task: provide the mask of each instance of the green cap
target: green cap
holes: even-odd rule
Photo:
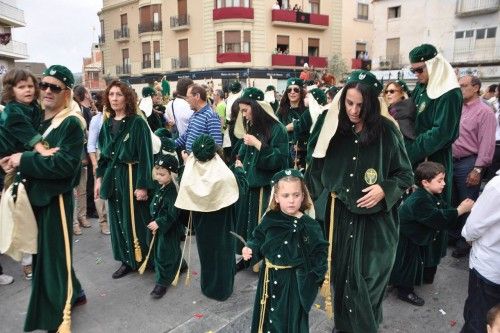
[[[229,86],[229,91],[233,93],[238,93],[242,88],[241,83],[238,81],[233,81]]]
[[[201,162],[205,162],[210,160],[215,157],[216,149],[216,145],[214,140],[211,135],[206,134],[202,134],[197,138],[194,141],[192,145],[192,151],[195,158]]]
[[[303,175],[299,170],[293,169],[287,169],[280,171],[275,174],[274,175],[271,180],[271,184],[273,185],[283,178],[288,177],[294,177],[298,178],[302,180],[304,179]]]
[[[156,90],[152,87],[148,86],[142,88],[142,95],[144,98],[148,97],[152,97],[156,95],[157,94]]]
[[[317,88],[310,90],[309,92],[314,98],[318,103],[318,104],[323,106],[324,105],[327,103],[327,100],[325,92],[321,89]]]
[[[155,166],[160,166],[169,170],[172,172],[177,173],[178,171],[179,165],[177,160],[173,155],[165,154],[160,154],[156,157],[155,162]]]
[[[411,96],[411,92],[409,88],[408,87],[406,82],[402,80],[395,80],[394,83],[400,86],[405,93],[409,96]]]
[[[266,88],[266,92],[269,91],[276,91],[276,89],[274,85],[268,85]]]
[[[264,93],[259,89],[253,87],[249,87],[244,90],[243,93],[241,97],[243,99],[249,99],[257,101],[263,101],[264,99]]]
[[[295,78],[289,78],[287,81],[287,88],[292,85],[296,85],[300,87],[303,87],[304,83],[302,79],[294,77]]]
[[[346,81],[346,85],[352,82],[356,82],[367,85],[370,88],[374,90],[378,94],[382,93],[383,87],[383,86],[378,80],[371,72],[364,70],[357,70],[355,71],[354,71],[348,76]]]
[[[74,84],[74,77],[72,73],[67,67],[60,65],[52,65],[43,72],[43,77],[49,76],[53,77],[59,80],[64,83],[67,87],[72,88]]]
[[[424,62],[433,58],[437,55],[438,51],[437,50],[433,45],[429,44],[423,44],[421,45],[416,47],[410,51],[409,56],[410,62],[413,63]]]
[[[167,129],[163,128],[159,128],[153,133],[156,135],[160,138],[161,142],[161,151],[164,152],[174,152],[176,151],[176,147],[175,142],[174,140],[170,138],[171,134]]]
[[[339,90],[340,89],[335,86],[330,86],[327,90],[326,92],[329,93],[327,92],[332,92],[334,96]]]

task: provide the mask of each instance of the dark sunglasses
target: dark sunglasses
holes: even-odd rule
[[[399,90],[391,89],[387,89],[389,90],[385,90],[385,94],[394,94],[395,92],[399,92]]]
[[[43,91],[46,91],[49,87],[52,92],[57,94],[61,92],[62,90],[66,90],[68,88],[63,88],[57,85],[49,83],[44,82],[40,82],[39,84],[39,88]]]
[[[287,89],[287,93],[291,93],[292,91],[296,93],[300,93],[300,88],[295,87],[293,88],[289,88]]]
[[[421,67],[414,68],[410,68],[410,70],[413,74],[418,73],[418,74],[422,74],[425,68],[425,66],[421,66]]]

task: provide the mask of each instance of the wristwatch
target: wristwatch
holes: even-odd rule
[[[482,168],[480,167],[475,167],[474,166],[473,171],[479,174],[483,173],[482,172]]]

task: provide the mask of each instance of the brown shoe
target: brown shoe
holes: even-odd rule
[[[90,222],[85,218],[86,219],[80,220],[79,219],[79,223],[82,227],[86,228],[90,228],[92,226]]]
[[[26,280],[31,280],[32,278],[32,265],[25,265],[27,266],[23,266],[23,272]]]
[[[80,226],[77,224],[73,226],[73,231],[74,235],[82,235],[82,232]]]
[[[101,223],[101,233],[105,235],[110,235],[110,232],[107,222],[103,222],[105,223]]]

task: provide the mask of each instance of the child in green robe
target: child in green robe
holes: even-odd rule
[[[269,209],[263,217],[261,222],[256,228],[246,247],[242,251],[244,260],[263,261],[260,273],[254,308],[251,332],[309,332],[309,312],[327,270],[327,251],[328,243],[325,239],[319,223],[304,212],[311,207],[312,202],[300,171],[291,169],[286,169],[275,174],[272,180],[274,194],[270,202]]]
[[[422,284],[423,277],[425,248],[431,245],[441,231],[451,227],[456,223],[457,217],[470,211],[474,202],[470,199],[463,200],[457,208],[449,208],[441,197],[445,184],[445,170],[443,164],[427,161],[420,164],[415,171],[415,179],[418,189],[406,199],[398,210],[400,221],[400,228],[399,241],[394,265],[389,283],[393,285],[398,290],[398,298],[411,304],[419,306],[424,305],[425,301],[414,292],[414,286]]]
[[[150,205],[150,212],[153,220],[147,226],[153,233],[156,239],[153,245],[154,261],[156,284],[150,295],[156,299],[163,297],[167,290],[167,286],[171,284],[175,277],[181,259],[180,238],[183,232],[183,226],[178,220],[178,210],[174,205],[177,195],[177,190],[173,180],[178,170],[178,161],[173,155],[167,154],[163,155],[161,154],[155,159],[154,174],[155,180],[159,185],[156,190]]]

